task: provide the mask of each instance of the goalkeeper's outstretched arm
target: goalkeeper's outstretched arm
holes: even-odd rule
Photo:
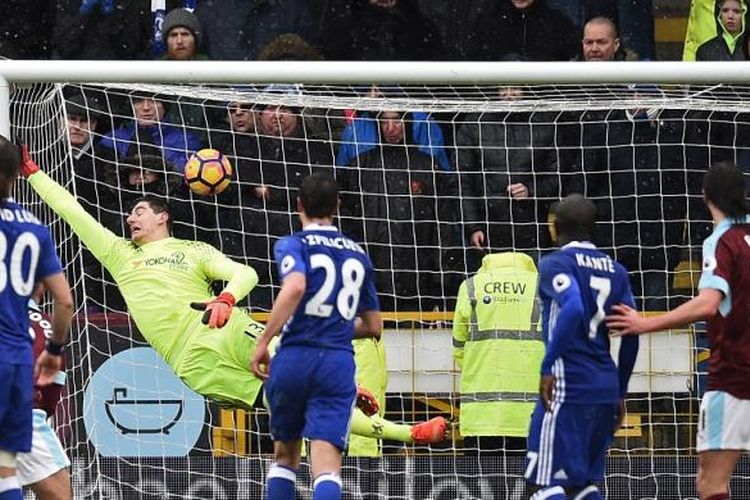
[[[24,176],[28,179],[29,183],[42,199],[62,218],[69,224],[75,233],[97,259],[106,265],[106,258],[113,246],[118,242],[124,240],[105,228],[84,209],[69,192],[52,179],[38,167],[28,154],[28,150],[24,146],[22,171]]]

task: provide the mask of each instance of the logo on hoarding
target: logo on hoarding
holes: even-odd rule
[[[186,456],[196,443],[203,428],[205,413],[205,399],[187,387],[151,348],[133,348],[119,353],[109,359],[94,373],[84,394],[84,422],[88,437],[101,455],[116,457],[141,456]]]

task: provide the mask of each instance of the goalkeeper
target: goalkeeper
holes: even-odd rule
[[[147,196],[137,201],[127,219],[132,239],[121,238],[101,225],[81,207],[71,194],[40,170],[24,147],[23,174],[37,193],[73,230],[93,255],[111,273],[119,288],[137,327],[144,337],[189,388],[219,404],[249,410],[258,400],[263,384],[250,372],[250,361],[254,352],[257,337],[263,333],[263,326],[252,320],[246,312],[233,307],[236,300],[245,297],[258,281],[256,272],[250,267],[234,262],[206,243],[172,238],[169,206],[158,198]],[[440,417],[412,426],[391,423],[377,416],[368,417],[358,409],[354,409],[350,432],[358,435],[421,444],[441,441],[445,438],[446,422]],[[218,297],[211,297],[210,283],[221,280],[228,283]],[[201,301],[193,306],[205,309],[205,314],[188,306],[193,301]],[[365,405],[373,407],[367,413],[376,413],[377,404]]]

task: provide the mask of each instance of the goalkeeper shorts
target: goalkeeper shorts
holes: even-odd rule
[[[177,375],[192,389],[203,396],[221,405],[235,408],[250,409],[255,406],[261,392],[262,382],[253,375],[250,368],[250,362],[256,346],[256,339],[264,330],[262,325],[251,320],[240,321],[234,320],[234,314],[232,320],[222,328],[211,329],[205,326],[194,332],[188,344],[184,347],[181,357],[175,368]]]

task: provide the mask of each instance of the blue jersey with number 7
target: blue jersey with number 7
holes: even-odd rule
[[[32,345],[28,330],[27,304],[37,282],[46,277],[61,272],[61,266],[48,230],[36,217],[11,200],[0,200],[0,362],[19,364],[32,364]]]
[[[610,342],[605,320],[613,305],[621,303],[635,307],[626,269],[589,242],[572,242],[540,260],[539,296],[543,303],[543,336],[547,351],[542,364],[542,375],[553,375],[556,379],[554,398],[558,403],[615,403],[624,397],[637,354],[638,336],[623,337],[617,366],[610,353]]]
[[[290,274],[296,272],[304,274],[306,278],[306,291],[297,309],[282,331],[281,346],[301,345],[315,346],[353,351],[352,343],[354,319],[357,314],[364,311],[379,310],[372,263],[362,247],[332,226],[308,225],[305,229],[278,241],[273,249],[281,282]]]

